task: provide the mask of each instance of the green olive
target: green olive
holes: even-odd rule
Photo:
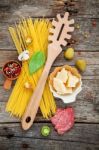
[[[84,59],[80,59],[76,61],[76,66],[80,71],[84,72],[86,69],[86,61]]]
[[[64,54],[65,58],[69,60],[73,59],[74,55],[74,49],[72,48],[68,48],[65,52]]]
[[[48,136],[49,135],[51,130],[50,131],[50,127],[46,126],[43,126],[41,130],[41,134],[44,136]]]

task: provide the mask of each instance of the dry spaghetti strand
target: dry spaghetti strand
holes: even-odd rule
[[[28,19],[22,19],[22,21],[20,21],[18,25],[15,25],[15,27],[9,27],[9,30],[14,43],[19,54],[23,51],[23,50],[28,49],[30,53],[30,58],[33,54],[33,53],[38,51],[39,50],[43,51],[47,58],[47,54],[48,40],[49,29],[51,26],[51,22],[46,19],[39,19],[41,20],[36,19],[33,23],[33,20],[30,18],[26,18]],[[8,102],[6,108],[7,111],[11,113],[11,115],[14,115],[20,118],[21,118],[31,97],[32,94],[37,84],[43,70],[43,68],[40,69],[35,73],[31,76],[30,77],[28,65],[29,62],[27,61],[22,63],[22,71],[16,83]],[[56,106],[55,101],[51,92],[50,91],[48,84],[48,82],[47,80],[43,94],[40,105],[40,109],[44,118],[48,118],[52,116],[52,114],[54,114],[56,110]],[[32,85],[32,89],[25,89],[24,85],[27,81],[28,82]],[[28,45],[26,43],[26,36],[31,37],[32,43]]]

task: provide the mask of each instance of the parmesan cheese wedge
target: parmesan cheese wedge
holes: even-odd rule
[[[66,93],[64,94],[71,94],[73,91],[71,87],[70,88],[66,87],[65,86],[66,90]]]
[[[57,92],[57,93],[64,94],[66,93],[66,89],[64,83],[60,80],[56,78],[54,78],[53,81],[53,86]]]
[[[76,87],[76,85],[79,81],[80,79],[75,76],[70,73],[72,72],[68,72],[68,76],[67,87]]]
[[[72,92],[72,88],[70,88],[66,87],[64,83],[60,80],[56,78],[54,78],[53,81],[53,86],[59,95],[60,94],[71,94]]]
[[[80,79],[80,84],[78,88],[77,86],[77,88],[72,94],[66,95],[61,95],[54,91],[51,85],[49,85],[50,87],[51,92],[53,93],[54,97],[59,98],[66,104],[75,102],[76,100],[77,95],[81,92],[82,88],[82,82]]]
[[[65,69],[64,67],[60,72],[57,73],[56,78],[60,80],[64,83],[66,83],[68,78],[68,73]]]

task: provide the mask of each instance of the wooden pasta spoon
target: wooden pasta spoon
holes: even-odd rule
[[[71,37],[71,35],[67,33],[75,31],[74,30],[74,27],[69,26],[73,24],[74,24],[74,20],[68,20],[69,13],[67,11],[62,18],[59,13],[58,15],[57,13],[57,21],[53,20],[52,22],[53,28],[50,29],[50,33],[49,38],[48,38],[50,42],[48,46],[48,55],[46,63],[42,74],[39,80],[36,88],[32,96],[28,105],[24,114],[22,118],[22,127],[24,130],[28,130],[31,126],[33,123],[39,107],[41,98],[43,93],[44,88],[49,72],[52,65],[57,56],[61,53],[62,49],[61,45],[62,46],[66,46],[67,42],[66,43],[66,39],[70,39]]]

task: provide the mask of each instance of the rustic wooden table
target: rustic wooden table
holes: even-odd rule
[[[65,60],[63,56],[64,52],[61,53],[53,65],[52,70],[56,66],[67,64],[74,65],[76,59],[81,58],[86,59],[88,65],[86,71],[83,75],[83,88],[82,92],[78,95],[77,100],[72,106],[74,107],[75,111],[75,124],[73,129],[66,133],[62,136],[57,135],[52,126],[50,122],[43,119],[39,112],[37,116],[35,122],[33,126],[29,131],[25,132],[21,130],[20,122],[15,118],[9,116],[5,111],[5,106],[11,91],[5,91],[2,86],[4,81],[3,77],[0,73],[0,150],[18,150],[22,149],[43,150],[99,150],[99,1],[97,0],[0,0],[0,67],[2,67],[5,62],[11,59],[17,59],[17,53],[12,41],[8,32],[8,26],[13,24],[16,21],[22,16],[41,17],[43,16],[49,18],[53,18],[58,13],[62,13],[68,10],[71,14],[71,18],[75,18],[76,25],[79,24],[79,29],[75,29],[73,36],[72,41],[70,41],[69,45],[75,48],[75,57],[73,61],[69,62]],[[45,138],[40,135],[40,130],[43,125],[49,125],[52,131],[50,136]],[[60,100],[56,100],[58,106],[64,107],[64,104]]]

